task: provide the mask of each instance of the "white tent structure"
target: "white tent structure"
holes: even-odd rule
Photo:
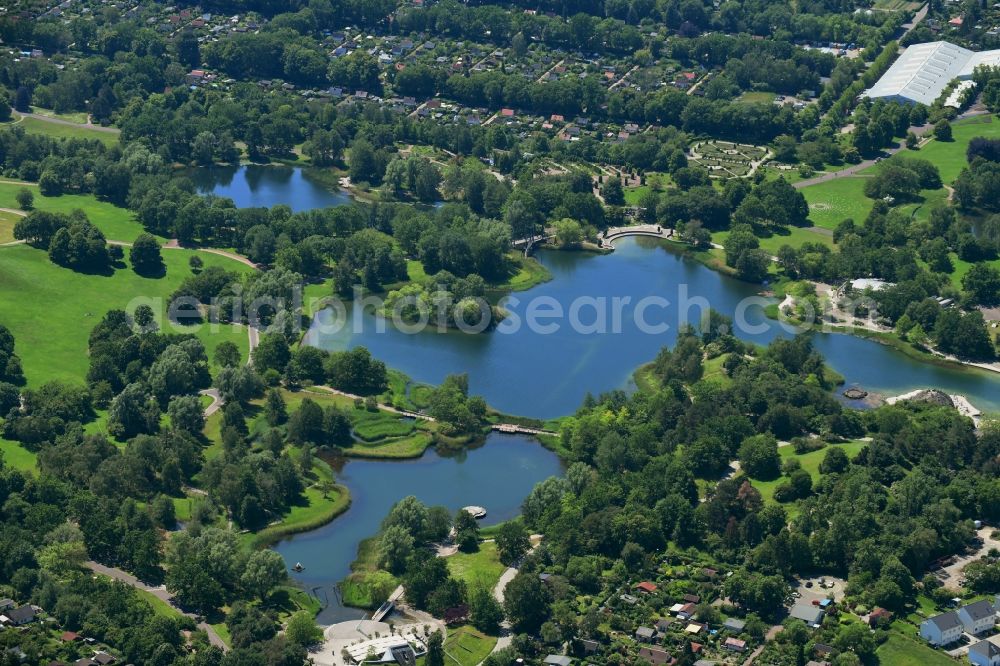
[[[1000,66],[1000,50],[981,52],[977,53],[945,41],[938,41],[909,46],[872,88],[865,91],[862,95],[874,99],[883,99],[905,103],[930,105],[938,98],[951,81],[957,79],[969,80],[977,66]]]

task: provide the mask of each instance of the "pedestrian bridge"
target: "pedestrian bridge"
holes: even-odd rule
[[[659,225],[639,225],[619,227],[612,227],[603,232],[600,238],[600,246],[605,249],[614,249],[614,241],[627,236],[644,236],[668,239],[673,236],[673,230]]]

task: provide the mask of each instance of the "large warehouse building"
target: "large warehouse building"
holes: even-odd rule
[[[957,78],[964,80],[971,79],[974,69],[980,65],[1000,66],[1000,50],[974,52],[945,41],[938,41],[909,46],[874,86],[862,94],[873,99],[885,99],[908,103],[932,104],[951,81]]]

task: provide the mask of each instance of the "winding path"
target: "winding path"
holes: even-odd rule
[[[169,605],[183,615],[196,620],[198,629],[204,631],[208,636],[210,643],[224,651],[228,651],[229,647],[222,639],[211,625],[202,621],[198,621],[195,614],[185,611],[178,606],[173,595],[166,590],[165,586],[151,586],[139,580],[134,576],[120,569],[103,565],[93,561],[87,561],[83,565],[96,573],[110,578],[152,595]]]

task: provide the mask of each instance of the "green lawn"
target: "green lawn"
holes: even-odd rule
[[[833,230],[844,219],[851,218],[858,224],[862,223],[872,208],[874,202],[863,195],[865,178],[851,176],[835,178],[819,184],[806,187],[801,190],[809,205],[810,211],[810,219],[815,226]]]
[[[747,103],[773,103],[776,98],[776,94],[772,92],[744,92],[737,100],[738,102]]]
[[[914,640],[909,639],[897,634],[890,634],[888,640],[880,646],[876,652],[878,663],[882,666],[911,666],[918,663],[924,666],[955,666],[956,662],[944,654]]]
[[[974,264],[964,260],[960,259],[956,253],[952,252],[949,255],[955,270],[949,276],[952,283],[956,288],[961,289],[961,282],[966,273],[972,268]],[[1000,271],[1000,259],[983,262]]]
[[[4,465],[23,472],[30,472],[35,470],[37,457],[36,454],[26,449],[16,442],[0,438],[0,456],[3,459]]]
[[[818,243],[833,248],[834,244],[832,236],[828,231],[826,233],[809,228],[795,227],[786,227],[772,230],[754,229],[759,238],[761,248],[773,255],[777,253],[781,246],[788,245],[799,249],[805,242]],[[712,242],[723,244],[729,234],[729,230],[712,233]]]
[[[12,121],[1,126],[11,126],[15,123],[29,133],[40,134],[56,139],[71,138],[96,139],[109,146],[117,144],[119,139],[119,133],[115,131],[103,131],[83,126],[78,127],[61,123],[49,122],[40,118],[26,117],[18,121]]]
[[[156,615],[162,617],[174,620],[182,618],[182,614],[172,606],[154,595],[144,590],[136,589],[139,596],[142,599],[150,606]]]
[[[188,259],[197,253],[207,265],[240,272],[253,270],[243,264],[215,254],[180,249],[164,250],[163,255],[167,274],[160,278],[142,278],[128,267],[119,269],[109,276],[78,273],[51,263],[44,251],[24,245],[0,248],[0,321],[10,328],[16,339],[16,351],[22,359],[29,385],[36,386],[50,380],[82,382],[88,369],[87,342],[90,331],[109,309],[126,308],[133,299],[166,299],[190,273]],[[243,327],[205,325],[192,329],[205,344],[211,358],[212,350],[225,339],[236,342],[245,354],[248,346],[246,331]],[[167,326],[168,331],[184,332],[179,327]]]
[[[327,463],[317,460],[313,467],[313,483],[305,489],[302,502],[292,507],[282,517],[280,522],[269,526],[252,536],[252,542],[259,547],[273,543],[286,536],[311,530],[328,523],[347,509],[350,503],[350,495],[346,488],[335,483],[334,475]]]
[[[482,633],[470,626],[463,626],[453,629],[449,629],[444,643],[445,659],[445,666],[475,666],[482,662],[491,652],[496,643],[497,639]],[[426,659],[422,657],[416,661],[417,666],[424,666]]]
[[[819,467],[826,453],[827,448],[835,446],[841,448],[850,458],[856,455],[867,443],[859,441],[854,441],[841,444],[829,444],[822,449],[800,455],[796,454],[792,446],[779,447],[779,454],[783,460],[790,458],[798,459],[803,469],[811,474],[814,484],[818,481],[820,476]],[[788,480],[784,475],[777,479],[768,481],[753,480],[752,484],[761,494],[765,501],[773,501],[775,489]]]
[[[481,586],[492,589],[495,585],[506,568],[499,560],[495,543],[491,541],[481,543],[478,551],[474,553],[467,553],[459,552],[446,558],[449,570],[452,576],[465,582],[472,589]]]
[[[991,115],[967,119],[953,124],[953,141],[947,142],[932,140],[913,155],[933,162],[938,168],[944,183],[951,183],[967,165],[966,152],[968,145],[972,138],[982,136],[990,138],[1000,138],[1000,122],[996,122]]]
[[[14,240],[13,230],[16,223],[22,216],[6,211],[0,211],[0,244],[8,243]]]
[[[83,209],[89,220],[103,232],[109,240],[132,241],[144,230],[131,211],[100,200],[92,195],[65,194],[57,197],[47,197],[40,194],[37,184],[25,185],[0,182],[0,208],[18,208],[15,196],[20,189],[28,188],[34,195],[34,208],[40,210],[68,213],[75,209]]]

